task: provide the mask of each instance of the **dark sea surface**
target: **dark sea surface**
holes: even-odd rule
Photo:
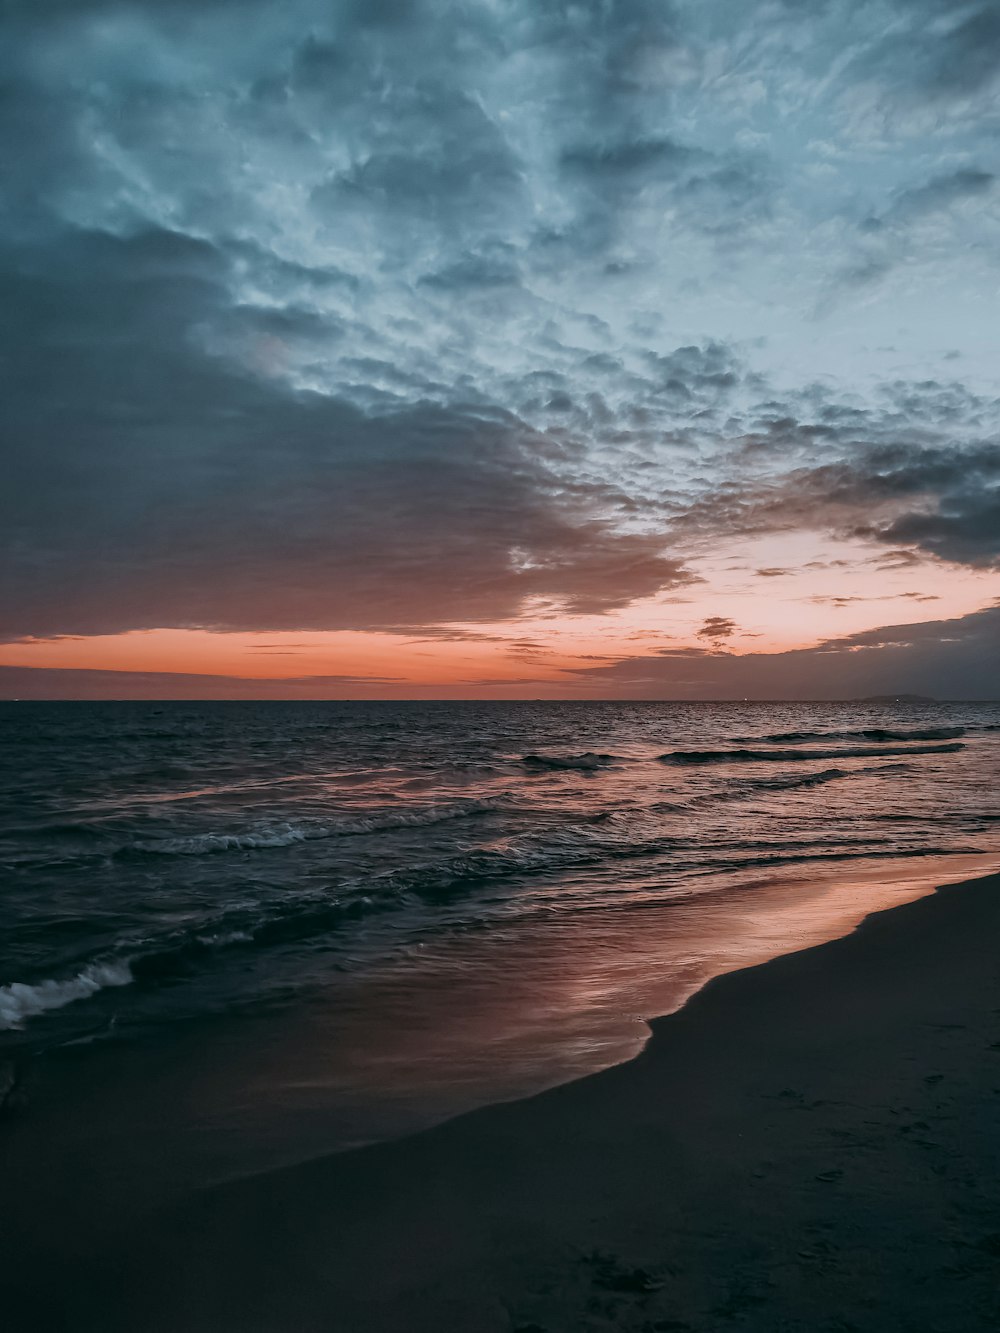
[[[355,1108],[336,1132],[346,1142],[383,1133],[377,1104],[389,1085],[417,1119],[538,1086],[618,1058],[608,1016],[639,1028],[657,1004],[677,1003],[709,974],[797,943],[773,923],[818,900],[829,919],[864,915],[857,885],[913,876],[919,864],[938,882],[943,861],[962,867],[1000,858],[1000,704],[317,703],[10,703],[0,704],[0,1053],[71,1051],[79,1067],[110,1045],[136,1052],[203,1030],[223,1046],[255,1020],[268,1020],[268,1086],[308,1087],[311,1122],[335,1103]],[[272,1056],[299,1024],[324,1033],[323,1079],[316,1080],[316,1040],[292,1071]],[[815,918],[801,939],[841,932]],[[466,1091],[442,1098],[443,1081]]]

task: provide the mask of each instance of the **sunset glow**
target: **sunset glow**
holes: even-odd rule
[[[99,672],[132,672],[225,677],[276,684],[289,679],[307,687],[310,677],[323,697],[452,697],[578,696],[594,692],[589,674],[596,665],[641,660],[652,654],[685,652],[757,656],[803,649],[889,624],[955,619],[989,607],[1000,598],[1000,575],[990,571],[968,571],[937,563],[886,562],[884,554],[859,543],[833,543],[788,536],[745,544],[688,562],[696,580],[682,593],[638,600],[624,609],[599,615],[574,615],[549,605],[527,606],[516,621],[442,623],[421,631],[242,632],[157,628],[107,635],[76,635],[16,641],[0,647],[0,666]]]

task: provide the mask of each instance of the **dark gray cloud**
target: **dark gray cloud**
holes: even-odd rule
[[[878,435],[900,429],[895,412],[887,416],[876,414],[823,434],[823,449],[834,454],[833,461],[787,467],[765,476],[751,471],[709,489],[674,521],[679,531],[755,534],[809,528],[886,543],[893,548],[883,560],[893,566],[912,563],[924,555],[984,569],[1000,566],[1000,444],[989,440],[972,444],[928,443],[926,434],[894,443],[878,441]],[[794,458],[800,451],[802,438],[816,440],[800,423],[785,419],[779,425],[785,449]],[[743,457],[755,460],[760,450],[761,436],[751,436],[741,441]],[[930,407],[918,419],[926,432]],[[931,399],[940,401],[939,386],[931,386]],[[783,570],[758,570],[762,576],[781,574]]]
[[[341,398],[298,390],[206,350],[224,313],[226,337],[249,345],[266,366],[275,336],[284,355],[296,312],[228,306],[223,281],[232,261],[205,243],[158,230],[123,239],[78,233],[63,240],[56,268],[49,250],[22,250],[20,271],[8,277],[0,304],[4,358],[20,394],[7,404],[9,427],[19,436],[0,505],[10,558],[5,564],[0,631],[8,637],[188,624],[250,629],[361,627],[410,619],[485,619],[512,615],[527,596],[548,596],[576,609],[601,611],[687,579],[679,561],[663,555],[663,536],[621,532],[593,511],[585,488],[566,494],[554,469],[560,451],[511,414],[488,403],[386,402],[365,410]]]
[[[895,518],[887,526],[873,531],[880,541],[903,543],[929,552],[944,559],[981,567],[997,567],[1000,563],[1000,490],[995,483],[981,491],[975,489],[976,475],[970,470],[966,485],[944,496],[931,512],[906,512]]]

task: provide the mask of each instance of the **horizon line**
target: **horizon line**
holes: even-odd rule
[[[375,696],[371,697],[315,698],[292,697],[280,698],[264,696],[235,698],[220,696],[179,697],[169,696],[86,698],[69,697],[0,697],[0,703],[148,703],[171,704],[214,703],[238,704],[253,703],[316,703],[335,704],[348,703],[429,704],[477,703],[484,704],[567,703],[586,705],[600,703],[671,704],[707,704],[730,703],[774,704],[849,703],[978,704],[1000,704],[1000,698],[941,698],[929,696],[909,696],[905,692],[897,695],[827,697],[801,697],[760,698],[723,696],[707,698],[606,696],[586,698],[575,696],[548,696],[513,698],[465,696],[438,698]]]

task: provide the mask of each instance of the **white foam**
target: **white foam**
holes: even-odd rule
[[[200,934],[195,937],[199,943],[208,946],[223,946],[235,943],[252,942],[252,935],[243,930],[234,930],[226,932]]]
[[[127,961],[90,964],[74,977],[63,980],[50,979],[34,984],[16,982],[0,987],[0,1030],[20,1029],[27,1019],[89,997],[105,988],[129,985],[134,979]]]

